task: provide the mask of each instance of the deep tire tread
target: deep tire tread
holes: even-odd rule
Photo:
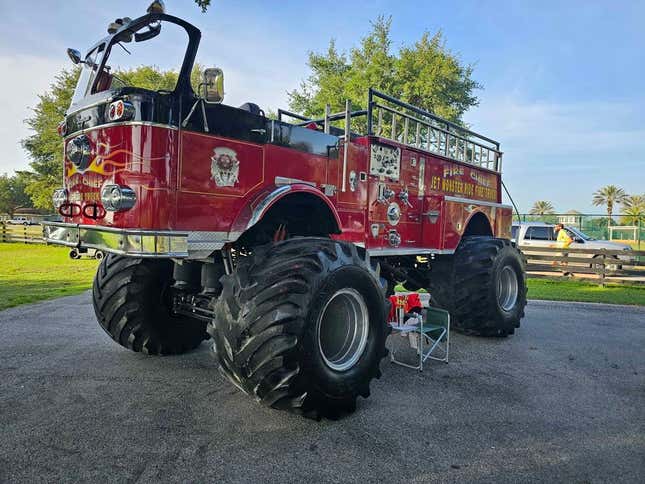
[[[523,317],[527,299],[527,289],[524,269],[526,264],[525,258],[509,240],[482,236],[473,236],[462,239],[453,259],[450,263],[438,268],[431,279],[430,290],[434,304],[450,311],[452,316],[451,327],[462,333],[481,336],[505,336],[513,334]],[[518,296],[516,317],[509,319],[500,317],[495,298],[491,297],[495,261],[501,256],[517,258],[522,268],[521,292]]]
[[[369,371],[369,378],[341,399],[325,394],[303,375],[301,347],[309,305],[322,279],[336,268],[349,264],[358,265],[379,280],[367,256],[359,253],[354,245],[323,238],[308,237],[291,239],[257,248],[252,255],[239,261],[234,274],[222,276],[223,293],[215,305],[216,323],[209,324],[207,330],[213,338],[221,371],[232,383],[264,405],[318,419],[322,416],[336,418],[356,409],[356,396],[369,396],[369,380],[379,375],[378,361]],[[383,321],[383,334],[375,336],[382,339],[382,348],[378,348],[378,356],[385,355],[385,321]],[[382,297],[384,307],[387,301]]]
[[[164,284],[168,282],[172,271],[172,261],[154,260],[125,257],[109,254],[101,260],[93,285],[93,305],[100,326],[116,342],[122,346],[133,351],[153,355],[163,355],[180,354],[195,348],[208,336],[205,330],[205,323],[186,318],[173,317],[168,310],[164,310],[161,301]]]

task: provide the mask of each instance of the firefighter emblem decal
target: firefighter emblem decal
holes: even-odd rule
[[[211,158],[211,176],[218,187],[233,187],[238,182],[239,168],[239,163],[236,152],[230,148],[218,147],[213,150],[213,154]]]

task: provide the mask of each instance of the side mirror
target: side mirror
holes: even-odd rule
[[[67,55],[76,66],[82,62],[80,53],[77,49],[68,48],[67,51]]]
[[[584,243],[584,240],[580,237],[574,237],[574,242],[579,243]]]
[[[203,80],[200,88],[202,96],[206,102],[213,103],[222,103],[224,96],[224,75],[222,70],[218,68],[209,68],[204,70],[203,75]]]

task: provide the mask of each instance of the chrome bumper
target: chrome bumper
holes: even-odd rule
[[[44,237],[47,243],[72,247],[100,249],[107,252],[135,257],[180,258],[191,258],[198,259],[207,257],[214,251],[222,248],[225,243],[235,240],[239,234],[220,232],[161,231],[117,228],[56,222],[43,222]]]

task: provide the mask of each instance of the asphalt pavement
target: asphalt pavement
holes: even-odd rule
[[[130,352],[113,343],[94,320],[89,293],[0,311],[0,482],[452,482],[645,482],[645,308],[530,301],[521,329],[507,339],[485,339],[452,334],[451,363],[431,363],[423,373],[383,362],[383,377],[372,385],[372,397],[359,400],[358,412],[339,421],[313,421],[262,407],[221,378],[206,342],[194,353],[176,357],[148,357]]]

